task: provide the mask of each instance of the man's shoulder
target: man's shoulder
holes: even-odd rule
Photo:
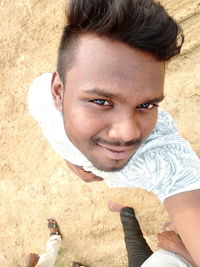
[[[52,73],[46,73],[41,75],[34,79],[29,88],[28,93],[28,101],[29,111],[32,116],[39,122],[40,122],[42,117],[46,118],[44,119],[46,120],[51,118],[51,116],[46,116],[47,112],[50,115],[49,113],[55,112],[56,109],[55,109],[51,92],[51,85]]]
[[[51,85],[52,73],[46,73],[44,74],[43,74],[34,79],[30,86],[29,87],[28,94],[29,102],[35,100],[33,99],[37,98],[37,100],[46,98],[49,94],[50,96],[51,89]]]

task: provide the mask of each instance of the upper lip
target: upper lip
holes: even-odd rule
[[[106,149],[116,152],[120,152],[133,151],[135,148],[135,146],[128,147],[126,146],[111,146],[104,144],[97,144],[100,146]]]

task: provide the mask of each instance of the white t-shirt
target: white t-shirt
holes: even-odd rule
[[[167,251],[160,249],[152,254],[142,265],[141,267],[191,267],[193,266],[186,261],[180,256],[172,252]]]
[[[176,126],[171,116],[163,110],[159,108],[157,123],[152,133],[131,158],[125,167],[119,171],[109,172],[101,171],[95,168],[92,164],[69,140],[65,132],[63,122],[62,113],[55,108],[51,93],[51,83],[52,73],[46,73],[35,79],[29,89],[29,109],[31,114],[40,125],[44,135],[55,150],[60,156],[74,164],[81,166],[87,171],[90,171],[96,175],[102,177],[110,187],[139,187],[153,192],[159,197],[161,201],[168,197],[178,193],[198,189],[200,189],[200,161],[196,154],[192,151],[190,144],[184,139],[178,135]]]

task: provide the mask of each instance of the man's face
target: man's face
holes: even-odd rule
[[[93,164],[97,168],[106,171],[118,170],[124,167],[140,145],[151,133],[157,121],[157,105],[163,98],[164,70],[164,63],[156,59],[150,53],[132,48],[122,43],[93,35],[82,36],[76,50],[76,55],[72,67],[65,73],[65,88],[61,87],[61,97],[62,105],[60,109],[63,113],[65,130],[68,137],[71,141]]]

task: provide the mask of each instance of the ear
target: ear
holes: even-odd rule
[[[51,90],[55,107],[60,111],[62,111],[62,105],[64,93],[64,87],[60,77],[58,73],[56,72],[54,72],[52,76],[51,85]]]

